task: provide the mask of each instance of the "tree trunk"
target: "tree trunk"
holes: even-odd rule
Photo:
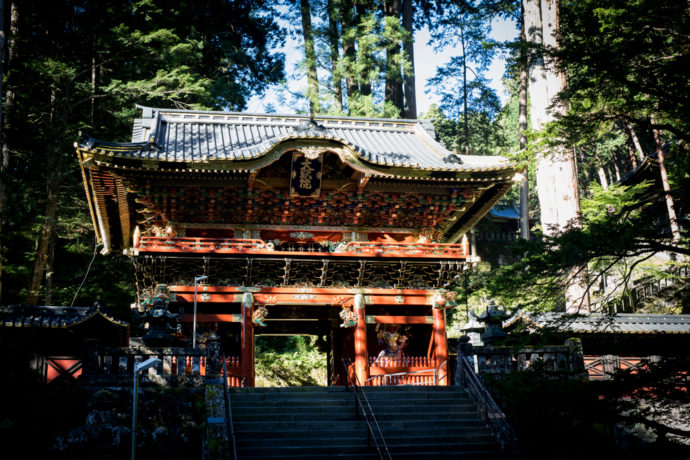
[[[300,6],[305,53],[305,62],[308,86],[307,93],[307,97],[309,101],[309,109],[312,114],[320,112],[319,89],[316,58],[312,28],[310,8],[309,0],[300,0]]]
[[[94,125],[96,106],[97,73],[96,57],[97,49],[96,39],[94,36],[93,41],[91,67],[91,90],[90,113],[90,123],[92,126]]]
[[[347,28],[348,32],[357,27],[356,17],[353,5],[349,2],[341,2],[342,28],[343,32],[342,37],[343,57],[347,65],[344,74],[348,100],[350,100],[359,92],[357,84],[355,67],[356,61],[356,53],[355,40],[353,34],[349,33],[345,33]]]
[[[527,54],[523,46],[520,53],[519,88],[519,115],[518,119],[520,136],[520,152],[526,149],[526,132],[528,127],[527,118],[527,91],[528,69]],[[520,181],[520,217],[521,239],[530,240],[529,208],[529,192],[528,171],[526,167],[524,174],[525,177]],[[521,28],[520,39],[523,44],[526,40],[525,32],[524,20],[521,20]]]
[[[665,201],[666,202],[672,239],[674,243],[678,244],[681,238],[679,228],[673,197],[672,197],[666,168],[663,150],[661,143],[659,132],[657,129],[653,129],[653,135],[655,143],[661,178]],[[653,115],[650,121],[654,126],[655,122]]]
[[[3,133],[2,100],[0,100],[0,235],[2,235],[2,222],[4,218],[3,211],[3,205],[6,185],[5,180],[5,176],[7,169],[5,161],[5,157]],[[4,9],[4,0],[0,0],[0,95],[2,95],[2,86],[4,78],[4,60],[6,48],[5,47]],[[3,246],[0,240],[0,305],[2,305],[2,280],[3,258]]]
[[[640,160],[643,161],[645,157],[645,155],[643,149],[634,129],[631,123],[629,121],[627,124],[627,128],[630,135],[632,139],[634,144]]]
[[[410,63],[410,72],[406,73],[404,77],[404,99],[405,101],[403,113],[403,117],[409,119],[417,119],[415,68],[414,55],[414,31],[413,26],[414,6],[412,0],[403,0],[402,14],[403,16],[402,22],[403,28],[409,33],[409,39],[404,42],[403,47],[404,52]]]
[[[594,155],[597,166],[597,172],[599,179],[601,185],[604,190],[608,190],[609,186],[605,170],[604,169],[603,163],[598,153],[595,151]]]
[[[357,74],[359,93],[363,96],[367,96],[372,94],[371,81],[369,74],[370,69],[364,68]],[[365,5],[357,3],[354,8],[355,12],[355,16],[354,16],[356,27],[359,28],[363,18],[367,13]],[[375,61],[375,58],[371,56],[360,56],[367,62],[371,62]]]
[[[633,169],[637,168],[638,164],[637,162],[637,158],[635,155],[635,151],[631,144],[627,143],[629,158]]]
[[[616,179],[616,182],[620,182],[620,181],[622,177],[620,168],[618,162],[616,158],[613,158],[612,164],[613,166]]]
[[[26,300],[26,305],[37,305],[42,280],[45,272],[48,259],[48,251],[50,246],[54,244],[55,230],[57,215],[58,198],[60,182],[60,175],[57,170],[54,170],[48,179],[47,189],[47,198],[45,210],[45,220],[41,232],[32,276],[28,294]],[[60,161],[55,167],[61,167]]]
[[[572,150],[561,147],[552,148],[539,154],[536,159],[536,169],[537,189],[541,211],[541,223],[545,235],[552,236],[573,227],[579,226],[579,201],[576,169]],[[531,61],[530,70],[530,94],[531,104],[530,111],[533,129],[542,130],[548,122],[554,121],[556,115],[566,113],[566,108],[558,103],[550,109],[555,97],[564,87],[565,77],[552,66],[547,70],[542,56],[535,55]],[[559,21],[557,0],[523,0],[525,29],[529,41],[536,45],[557,46],[556,36]],[[568,282],[565,297],[565,306],[567,312],[578,312],[589,310],[587,293],[583,279],[574,270]]]
[[[53,233],[51,236],[47,254],[45,272],[46,273],[45,278],[46,279],[45,288],[44,304],[48,306],[53,304],[54,282],[54,270],[55,240],[56,238],[55,225],[52,228]]]
[[[57,96],[53,97],[51,112],[51,117],[50,124],[54,126],[56,134],[52,148],[49,150],[47,159],[48,165],[48,175],[46,181],[46,199],[44,221],[41,231],[32,275],[26,300],[26,305],[37,305],[41,285],[47,266],[49,249],[55,244],[59,199],[59,193],[62,181],[63,143],[66,129],[67,117],[69,109],[67,105],[70,98],[70,88],[65,88],[61,100]]]
[[[464,138],[464,154],[469,154],[470,152],[468,112],[468,91],[467,72],[466,49],[464,30],[464,26],[461,25],[460,29],[461,47],[463,62],[463,84],[462,88],[463,92],[463,110]]]
[[[590,174],[588,168],[584,167],[581,171],[583,176],[583,187],[586,191],[590,188],[591,180]],[[577,162],[580,164],[586,163],[586,160],[582,154],[576,149],[575,157]]]
[[[4,206],[7,183],[7,175],[9,164],[10,150],[8,144],[8,135],[11,125],[15,102],[15,95],[12,75],[13,65],[16,58],[19,14],[16,2],[12,1],[10,5],[10,26],[9,41],[7,41],[4,26],[4,1],[0,0],[0,97],[3,93],[3,80],[6,80],[4,107],[4,113],[2,109],[2,101],[0,101],[0,224],[0,236],[2,233],[2,229],[5,218],[4,211]],[[2,281],[4,248],[0,241],[0,302],[2,298]],[[5,62],[5,53],[7,53],[7,58]],[[2,63],[6,62],[6,67]]]
[[[337,112],[343,113],[342,75],[340,70],[339,39],[338,24],[340,20],[339,15],[340,4],[339,0],[328,0],[327,5],[328,19],[329,23],[328,34],[330,50],[334,107]]]
[[[394,43],[387,43],[386,48],[385,81],[385,99],[389,101],[402,112],[404,110],[402,69],[400,65],[396,63],[401,52],[401,43],[396,42]],[[386,0],[384,3],[384,13],[386,17],[391,17],[400,20],[401,9],[400,0]]]

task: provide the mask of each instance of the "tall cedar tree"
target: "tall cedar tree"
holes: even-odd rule
[[[18,25],[11,32],[8,43],[16,42],[17,54],[4,71],[13,77],[6,80],[6,108],[8,91],[14,95],[14,112],[23,115],[3,124],[4,146],[11,152],[9,174],[4,178],[7,189],[3,202],[11,214],[4,213],[3,244],[6,260],[3,302],[19,303],[23,294],[27,304],[38,304],[42,291],[50,302],[69,303],[84,273],[74,266],[86,266],[89,258],[91,229],[72,145],[81,130],[106,139],[127,140],[136,103],[165,107],[243,109],[250,96],[283,77],[283,57],[270,51],[283,40],[281,32],[269,15],[261,14],[262,4],[250,1],[189,3],[171,7],[163,1],[122,2],[111,0],[74,0],[66,2],[20,2],[17,9]],[[113,259],[97,261],[91,280],[101,279],[104,300],[130,302],[128,281],[130,268]],[[92,299],[99,293],[96,282],[86,285],[79,300]],[[41,286],[46,275],[54,279],[47,293]]]
[[[413,91],[403,89],[405,78],[412,76],[412,66],[404,48],[411,46],[413,22],[408,20],[409,31],[403,28],[404,13],[401,1],[376,0],[364,1],[340,0],[300,0],[301,29],[304,46],[305,66],[307,77],[307,97],[310,102],[310,109],[330,113],[347,113],[354,116],[384,116],[397,117],[403,115],[416,118],[416,104]],[[404,111],[409,100],[415,106],[414,113]],[[325,17],[314,15],[318,11],[325,12]],[[410,5],[405,12],[412,14],[414,10]]]
[[[462,120],[461,130],[455,140],[453,148],[465,154],[480,152],[488,139],[477,136],[472,127],[472,119],[480,121],[480,125],[488,126],[500,111],[500,102],[494,90],[488,86],[488,81],[484,75],[492,61],[494,55],[492,47],[488,46],[491,16],[481,7],[469,2],[460,3],[442,0],[438,2],[433,14],[430,18],[431,34],[435,48],[439,51],[453,46],[458,53],[445,64],[439,67],[434,77],[428,82],[441,97],[440,107],[450,118]]]

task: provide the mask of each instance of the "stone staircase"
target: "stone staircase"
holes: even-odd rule
[[[360,415],[352,389],[341,387],[293,387],[289,388],[254,388],[232,389],[230,393],[238,459],[278,458],[323,459],[329,458],[376,459],[380,457],[369,437],[366,421]],[[392,458],[476,459],[496,459],[505,457],[463,388],[457,387],[390,386],[386,387],[366,387],[366,393],[383,434]]]

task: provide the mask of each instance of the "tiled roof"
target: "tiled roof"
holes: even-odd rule
[[[0,327],[19,328],[25,327],[40,328],[68,328],[84,322],[99,315],[116,326],[123,327],[128,327],[127,323],[116,319],[105,313],[98,307],[75,307],[53,306],[2,306],[0,309]]]
[[[504,329],[509,328],[520,322],[535,328],[553,328],[565,332],[590,334],[595,333],[653,334],[690,334],[690,315],[656,314],[602,314],[574,315],[562,313],[531,313],[521,312],[514,315],[503,323]]]
[[[279,143],[290,140],[311,139],[332,142],[350,147],[360,159],[377,166],[449,171],[488,171],[515,168],[505,158],[496,156],[456,155],[437,142],[430,120],[373,119],[365,118],[320,116],[257,114],[160,109],[142,107],[142,118],[134,120],[132,144],[102,142],[91,139],[82,144],[81,148],[94,148],[106,151],[112,156],[147,161],[206,164],[219,162],[255,160],[265,155]]]
[[[508,206],[496,205],[490,210],[490,214],[492,217],[510,219],[520,219],[520,208],[516,206]]]

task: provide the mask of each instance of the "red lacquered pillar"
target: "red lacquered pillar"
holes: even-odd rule
[[[445,313],[443,309],[432,307],[434,323],[434,338],[436,361],[436,365],[437,367],[448,360],[448,352],[445,319]],[[438,379],[440,385],[449,385],[447,374],[448,370],[448,366],[447,364],[439,370]]]
[[[357,315],[357,324],[354,331],[355,365],[355,371],[360,385],[364,385],[369,376],[367,345],[367,330],[364,297],[362,294],[356,294],[354,300],[354,310]]]
[[[254,352],[255,348],[254,327],[252,321],[254,296],[250,293],[244,293],[242,300],[242,316],[241,347],[241,365],[242,375],[246,377],[247,381],[246,385],[253,388],[255,384],[255,374],[254,363],[255,359]]]

